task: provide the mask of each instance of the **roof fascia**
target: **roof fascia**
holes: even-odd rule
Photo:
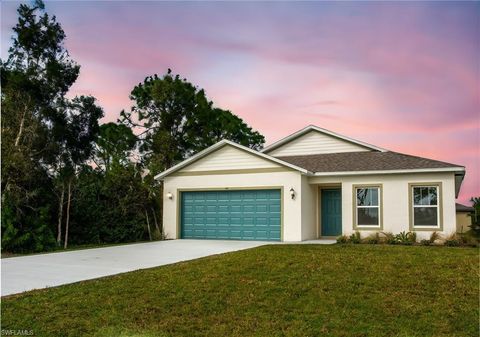
[[[364,175],[387,174],[392,174],[415,173],[430,173],[445,172],[449,172],[462,173],[464,174],[466,168],[462,167],[448,167],[446,168],[438,168],[416,169],[411,169],[389,170],[379,170],[357,171],[350,171],[328,172],[317,172],[312,176],[345,176]]]

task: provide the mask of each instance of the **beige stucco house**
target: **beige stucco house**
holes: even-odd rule
[[[434,230],[447,235],[456,231],[456,214],[455,203],[465,172],[462,166],[390,151],[314,126],[309,126],[257,152],[225,139],[156,176],[164,182],[163,221],[165,235],[169,238],[225,239],[248,240],[298,241],[337,236],[359,231],[364,235],[380,231],[398,233],[402,231],[416,231],[419,238],[428,237]]]

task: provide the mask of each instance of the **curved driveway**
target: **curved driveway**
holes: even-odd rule
[[[267,242],[214,240],[170,240],[91,249],[6,258],[1,260],[1,295],[3,296],[31,290],[61,285],[141,269],[154,267],[208,256],[251,248],[267,244]]]

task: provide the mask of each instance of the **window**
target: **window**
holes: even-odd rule
[[[413,221],[413,227],[417,228],[428,227],[440,228],[439,203],[439,186],[425,185],[427,186],[412,186],[412,191],[411,189],[413,204],[412,202],[413,211],[412,209],[413,215],[412,217]]]
[[[360,228],[381,228],[381,211],[380,206],[381,194],[381,190],[380,186],[355,186],[354,189],[354,195],[356,199],[354,220],[355,227]]]

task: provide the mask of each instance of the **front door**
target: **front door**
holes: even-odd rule
[[[341,203],[341,189],[321,189],[321,236],[338,236],[342,234],[342,226]]]

